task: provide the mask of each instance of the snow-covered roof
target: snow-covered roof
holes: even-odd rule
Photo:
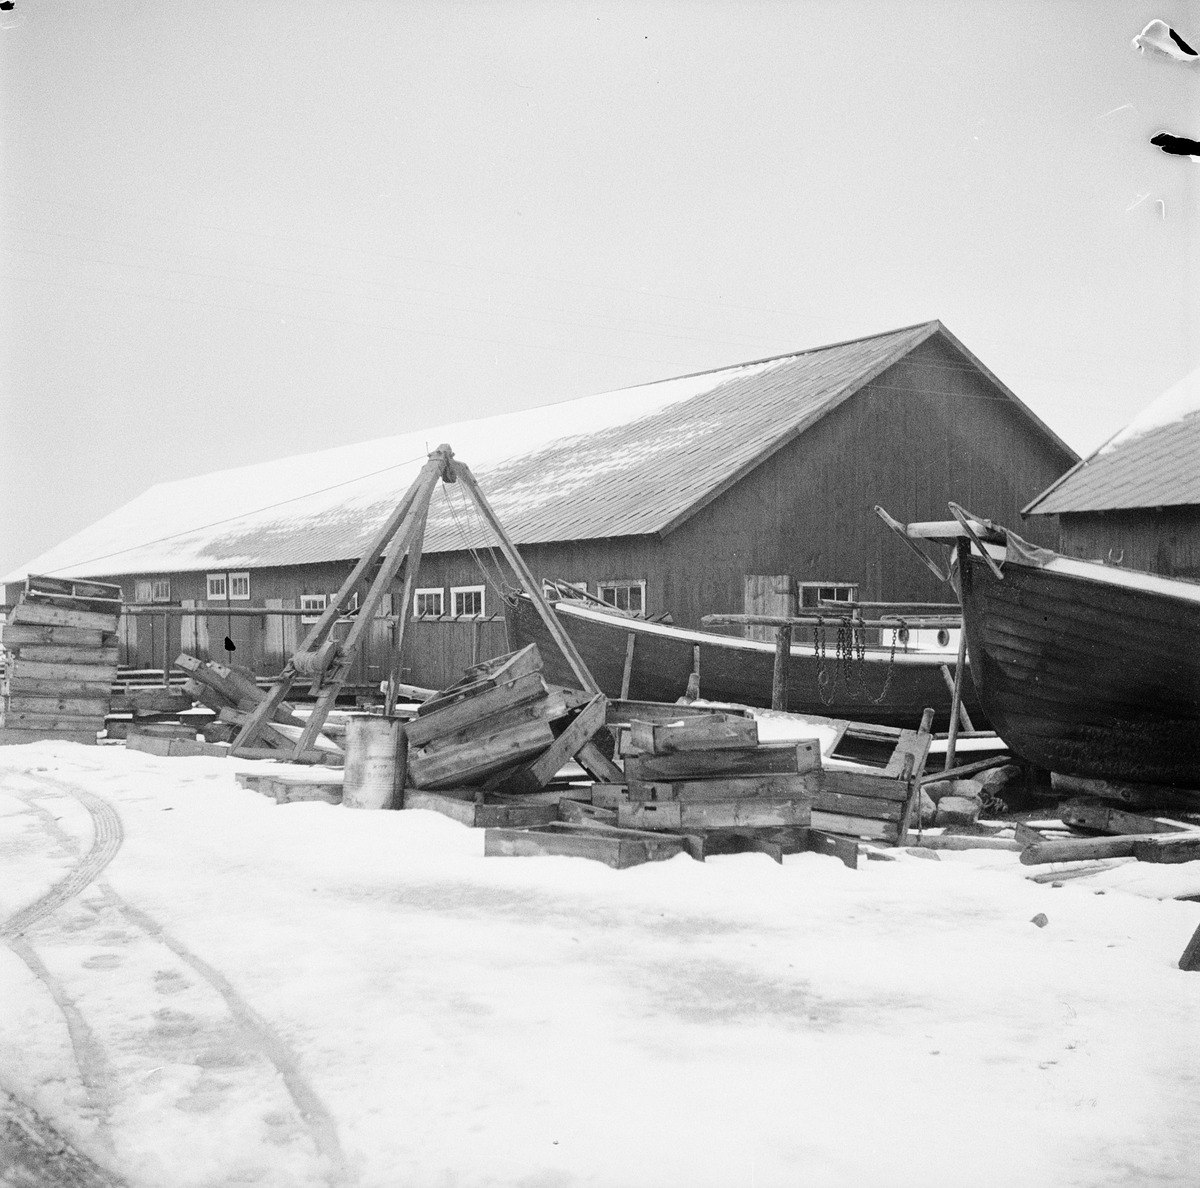
[[[967,353],[937,320],[853,341],[553,404],[160,484],[2,579],[16,582],[30,572],[74,576],[183,572],[220,568],[259,568],[358,558],[408,487],[431,451],[444,441],[470,466],[513,539],[520,544],[669,532],[832,408],[935,333]],[[452,551],[495,543],[458,488],[439,484],[430,507],[425,552]]]
[[[1200,367],[1172,386],[1142,411],[1130,423],[1029,504],[1023,514],[1051,514],[1200,504]]]

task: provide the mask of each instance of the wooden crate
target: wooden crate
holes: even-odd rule
[[[457,796],[409,788],[405,791],[403,809],[408,810],[422,809],[441,813],[467,826],[480,828],[501,827],[515,828],[548,824],[558,819],[559,807],[557,803],[476,803],[477,789],[470,789]]]
[[[536,856],[561,856],[580,857],[602,862],[613,868],[622,869],[647,862],[669,859],[686,850],[686,839],[669,835],[561,822],[532,829],[489,828],[485,834],[485,855],[491,857]]]

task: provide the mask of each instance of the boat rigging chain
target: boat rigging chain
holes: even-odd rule
[[[849,617],[841,617],[838,621],[834,675],[831,680],[826,664],[825,624],[821,620],[814,629],[814,649],[819,662],[817,678],[818,693],[824,705],[832,705],[839,677],[845,687],[847,698],[852,701],[867,701],[878,706],[887,695],[892,680],[899,629],[893,632],[885,678],[879,693],[873,697],[866,694],[865,630]],[[855,677],[855,659],[859,671]]]

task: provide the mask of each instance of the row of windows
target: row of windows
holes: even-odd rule
[[[480,586],[450,587],[449,614],[455,618],[474,618],[483,617],[485,613],[485,586]],[[413,614],[417,618],[442,618],[447,614],[444,588],[418,588],[414,594]]]

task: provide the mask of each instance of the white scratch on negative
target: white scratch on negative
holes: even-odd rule
[[[1138,194],[1134,202],[1126,208],[1126,213],[1131,211],[1139,205],[1146,199],[1150,197],[1150,192]]]
[[[1128,109],[1133,110],[1135,105],[1127,102],[1098,117],[1097,120],[1104,119],[1120,111]]]

